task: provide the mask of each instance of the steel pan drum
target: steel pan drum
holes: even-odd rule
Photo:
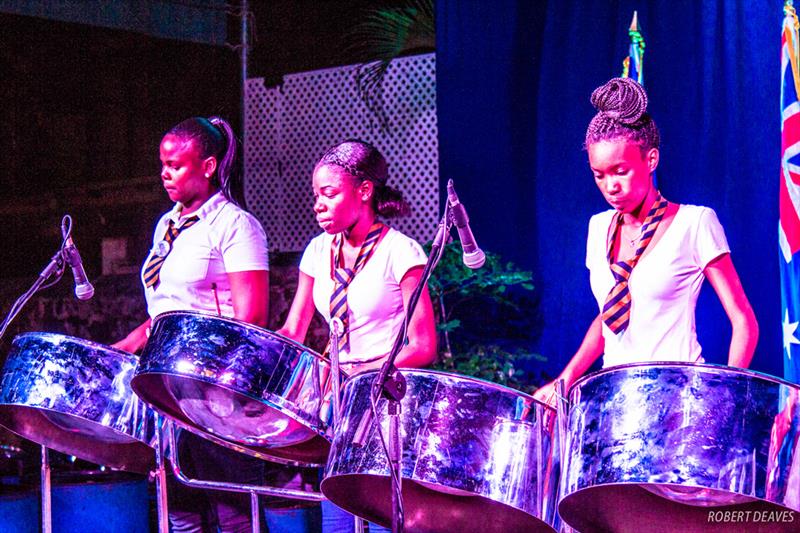
[[[581,532],[768,531],[800,531],[800,431],[799,386],[756,372],[719,366],[682,363],[647,363],[613,367],[589,375],[576,382],[569,392],[568,432],[559,513],[564,521]]]
[[[136,356],[107,346],[68,336],[50,333],[26,333],[14,338],[0,380],[0,424],[26,438],[52,449],[105,466],[145,473],[154,467],[154,450],[147,444],[154,433],[153,414],[131,391],[130,384],[137,362]]]
[[[409,388],[401,403],[402,483],[406,531],[469,532],[552,531],[558,473],[558,455],[554,453],[555,412],[527,395],[498,385],[462,376],[424,370],[402,370]],[[323,494],[337,505],[359,516],[388,527],[391,522],[391,491],[388,465],[376,426],[370,413],[370,389],[377,372],[369,371],[351,377],[344,386],[342,422],[335,430],[331,452],[321,486]],[[378,401],[380,424],[387,439],[389,426],[386,400]]]
[[[293,341],[275,333],[234,319],[194,312],[167,312],[153,319],[151,334],[132,382],[133,390],[145,401],[183,427],[215,442],[258,457],[279,462],[319,466],[325,463],[331,445],[324,436],[327,426],[320,413],[325,395],[330,390],[329,365],[320,355]]]

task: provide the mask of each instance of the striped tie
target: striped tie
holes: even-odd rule
[[[330,299],[330,319],[339,318],[343,325],[343,332],[338,338],[339,351],[349,350],[349,316],[347,300],[347,291],[354,278],[363,268],[373,253],[384,227],[382,223],[376,222],[371,227],[361,247],[352,269],[338,266],[343,264],[341,249],[343,239],[341,233],[334,236],[331,252],[332,266],[332,277],[334,281],[334,290]]]
[[[628,285],[628,281],[633,269],[652,239],[659,223],[663,219],[668,203],[657,191],[657,197],[644,222],[641,229],[639,245],[633,258],[623,261],[613,262],[614,254],[614,245],[622,220],[622,215],[617,212],[614,230],[609,243],[607,256],[610,268],[616,283],[609,293],[604,303],[602,315],[603,321],[615,335],[625,331],[629,324],[631,305],[631,297]]]
[[[185,219],[183,223],[180,227],[175,227],[174,221],[170,219],[166,233],[163,240],[156,245],[144,270],[143,278],[146,287],[150,287],[157,288],[160,280],[159,274],[162,266],[166,258],[171,251],[173,242],[181,232],[192,226],[199,221],[199,217],[193,216]],[[162,251],[161,247],[165,247]]]

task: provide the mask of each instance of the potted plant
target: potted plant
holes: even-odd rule
[[[456,242],[446,245],[442,259],[435,269],[429,282],[429,287],[437,320],[437,328],[440,334],[439,356],[434,369],[472,376],[528,392],[535,388],[530,370],[531,363],[546,359],[524,347],[530,343],[538,328],[538,320],[531,297],[534,289],[531,272],[521,270],[512,263],[502,261],[497,254],[487,253],[483,268],[472,270],[462,264],[460,247]]]

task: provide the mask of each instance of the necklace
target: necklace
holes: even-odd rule
[[[626,240],[627,240],[631,248],[635,248],[636,245],[641,238],[641,227],[639,230],[633,238],[630,238],[626,236],[621,236]]]

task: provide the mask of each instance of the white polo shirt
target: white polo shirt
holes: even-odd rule
[[[388,354],[405,318],[405,311],[400,282],[411,268],[425,265],[427,257],[418,242],[391,228],[376,247],[372,256],[350,284],[347,294],[350,330],[350,349],[339,353],[342,363],[353,363],[371,361]],[[334,236],[324,232],[311,240],[304,253],[298,269],[314,279],[313,298],[317,310],[330,322],[330,298],[335,286],[331,274],[331,242]]]
[[[180,216],[182,207],[179,202],[172,210],[161,217],[155,228],[151,252],[144,264],[148,263],[158,243],[164,239],[170,219],[180,228],[181,219],[197,215],[199,221],[181,232],[174,241],[159,273],[160,281],[156,287],[145,287],[144,291],[150,317],[169,311],[181,311],[192,310],[217,314],[217,299],[222,316],[230,317],[234,315],[230,286],[227,273],[256,270],[268,270],[267,238],[261,225],[255,217],[226,199],[219,191],[211,197],[196,211],[184,217]]]
[[[646,250],[633,270],[628,282],[632,301],[629,327],[623,332],[615,334],[603,323],[602,329],[605,345],[603,368],[628,363],[654,361],[703,362],[701,347],[697,339],[695,324],[695,309],[699,293],[705,278],[704,270],[712,260],[730,251],[723,229],[714,211],[706,207],[682,204],[679,208],[671,224],[656,243]],[[601,312],[607,295],[615,283],[607,260],[606,246],[615,210],[609,210],[592,217],[589,224],[586,264],[590,271],[591,288]]]

